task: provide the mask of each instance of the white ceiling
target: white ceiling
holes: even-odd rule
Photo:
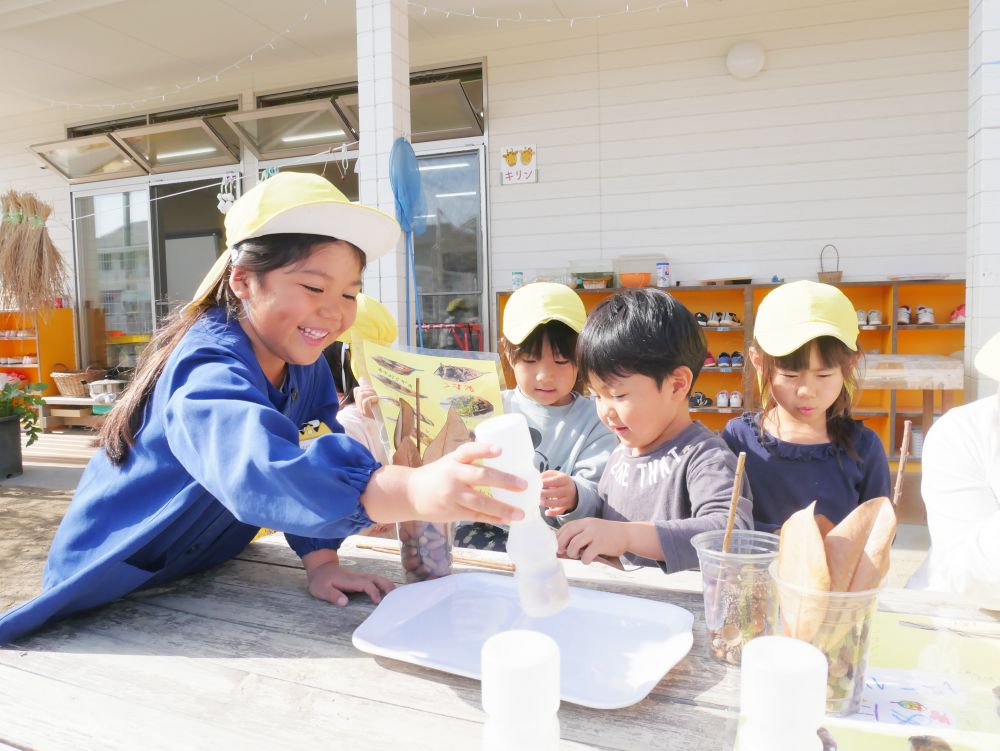
[[[166,0],[0,0],[0,117],[57,106],[70,112],[67,120],[95,119],[104,113],[93,104],[119,103],[160,96],[178,85],[195,84],[199,76],[208,78],[274,39],[275,46],[258,52],[253,63],[244,60],[240,69],[258,71],[263,67],[302,64],[338,53],[355,56],[355,0]],[[425,0],[430,7],[487,16],[554,18],[621,12],[625,0]],[[422,3],[409,3],[410,37],[414,44],[477,30],[483,32],[490,22],[423,11]],[[151,104],[141,103],[140,108],[153,109]],[[131,106],[118,104],[120,111]]]

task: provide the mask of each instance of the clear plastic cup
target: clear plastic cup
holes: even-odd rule
[[[711,653],[721,662],[734,665],[740,665],[744,645],[754,637],[774,634],[777,629],[777,599],[775,585],[768,568],[778,554],[779,536],[770,533],[746,530],[732,530],[729,552],[722,553],[724,529],[698,533],[690,542],[697,552],[702,575],[705,616]]]
[[[417,520],[398,523],[397,528],[400,545],[400,553],[406,580],[409,583],[444,577],[451,573],[453,536],[453,525],[449,523],[435,523]]]
[[[771,570],[778,589],[781,623],[783,633],[813,644],[824,654],[828,663],[828,673],[826,709],[829,714],[843,716],[855,713],[860,708],[870,643],[872,617],[877,608],[878,598],[885,582],[877,588],[854,592],[832,592],[812,589],[780,580],[775,564]]]

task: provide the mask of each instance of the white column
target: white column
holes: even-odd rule
[[[969,316],[966,332],[966,395],[969,400],[995,393],[996,384],[977,374],[972,365],[974,356],[988,339],[1000,329],[1000,0],[970,0],[969,33],[969,157],[967,240],[967,309]]]
[[[356,0],[357,48],[360,140],[359,147],[359,190],[361,203],[375,207],[395,216],[394,199],[390,181],[390,155],[393,143],[400,136],[410,138],[409,62],[407,0]],[[402,240],[396,250],[379,261],[371,263],[364,277],[365,291],[379,299],[396,315],[400,331],[399,341],[406,342],[406,306],[405,246]],[[413,325],[412,304],[411,300],[411,329]]]

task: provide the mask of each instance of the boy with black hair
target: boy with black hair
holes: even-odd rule
[[[667,573],[698,567],[697,556],[689,541],[698,532],[725,527],[735,474],[736,458],[720,437],[692,419],[688,412],[688,395],[705,359],[707,348],[704,333],[692,314],[672,296],[659,290],[624,290],[605,301],[589,316],[578,341],[577,361],[596,398],[598,416],[618,437],[620,444],[609,459],[598,487],[598,503],[587,506],[579,504],[558,532],[560,551],[589,564],[599,555],[622,556],[639,565],[658,565]],[[744,478],[735,526],[753,529],[750,489]]]

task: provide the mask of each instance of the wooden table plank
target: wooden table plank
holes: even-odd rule
[[[374,608],[365,596],[354,596],[345,609],[309,597],[300,561],[278,535],[250,546],[239,558],[213,570],[162,587],[137,593],[114,605],[65,621],[0,652],[0,743],[27,748],[198,748],[225,749],[337,747],[406,749],[479,748],[482,716],[480,682],[357,651],[350,642],[353,631]],[[666,576],[654,569],[626,572],[569,560],[564,564],[574,586],[595,587],[676,604],[695,613],[693,650],[639,704],[617,710],[595,710],[564,703],[559,711],[563,748],[629,749],[666,747],[703,751],[731,748],[735,735],[739,672],[710,658],[702,614],[699,572]],[[990,619],[994,616],[929,593],[886,591],[881,602],[883,609]],[[356,548],[354,537],[342,549],[342,563],[403,580],[398,556]],[[488,561],[500,554],[467,551]],[[46,710],[58,708],[58,721],[51,722]]]

